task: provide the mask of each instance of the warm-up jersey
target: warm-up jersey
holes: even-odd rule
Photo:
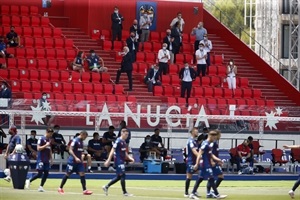
[[[201,145],[202,157],[202,165],[201,167],[205,168],[209,168],[213,167],[211,165],[212,145],[213,146],[212,144],[214,143],[211,143],[206,140],[207,141],[203,141]]]
[[[114,161],[116,165],[124,164],[126,157],[126,147],[127,149],[126,141],[122,140],[121,138],[117,138],[116,142],[114,143],[113,148],[115,149],[114,156]]]
[[[15,134],[16,135],[11,136],[9,140],[9,153],[12,153],[15,148],[17,144],[21,144],[21,139],[19,135]]]
[[[196,140],[194,139],[196,138],[189,138],[188,142],[187,140],[186,150],[187,156],[186,163],[189,165],[194,165],[196,161],[196,157],[197,159],[196,154],[195,156],[192,150],[195,149],[197,150],[198,145]]]
[[[50,159],[51,150],[51,146],[48,146],[48,147],[40,151],[38,151],[37,163],[38,162],[49,163]],[[50,138],[48,138],[44,136],[43,136],[39,138],[38,143],[39,146],[43,146],[48,142],[50,142]]]
[[[83,141],[78,137],[77,137],[73,139],[71,145],[71,149],[72,147],[73,151],[77,158],[81,159],[81,156],[84,150],[84,148]],[[75,163],[75,159],[71,154],[68,159],[68,163]]]

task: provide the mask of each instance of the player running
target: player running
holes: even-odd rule
[[[208,135],[208,136],[207,140],[203,141],[203,142],[199,150],[199,151],[195,166],[194,165],[194,170],[197,170],[199,166],[199,176],[196,182],[193,190],[191,196],[190,194],[190,199],[197,199],[199,198],[195,194],[199,186],[206,176],[214,192],[213,195],[212,193],[213,198],[222,199],[226,198],[226,195],[220,195],[216,187],[212,168],[212,160],[216,161],[218,164],[222,164],[222,160],[218,158],[214,155],[212,153],[212,149],[213,143],[216,139],[217,133],[216,131],[210,131]]]
[[[38,192],[45,192],[44,188],[43,187],[48,177],[49,173],[50,165],[52,165],[53,159],[52,160],[51,140],[53,132],[54,132],[52,128],[47,128],[45,135],[39,138],[37,145],[37,149],[38,153],[36,168],[38,172],[37,174],[30,179],[26,180],[25,187],[25,188],[29,189],[30,185],[30,183],[37,179],[42,177],[42,179],[40,185],[38,189]]]
[[[222,168],[218,163],[214,162],[213,161],[213,166],[212,168],[214,177],[217,177],[217,179],[215,183],[216,187],[217,189],[221,183],[224,179],[224,177],[223,173]],[[216,139],[213,143],[212,150],[212,154],[217,157],[219,157],[219,146],[218,141],[220,140],[221,136],[221,132],[219,130],[215,130],[215,131],[217,134]],[[213,191],[211,191],[211,189],[210,182],[207,182],[207,198],[213,198],[213,194],[212,196]]]
[[[110,164],[112,158],[114,155],[114,159],[116,170],[116,174],[117,176],[110,181],[107,185],[103,186],[103,191],[104,191],[107,196],[108,194],[108,188],[120,180],[123,193],[124,196],[134,196],[126,191],[125,177],[126,177],[125,171],[125,167],[124,163],[127,161],[134,162],[134,159],[128,155],[127,150],[126,152],[127,147],[126,140],[129,134],[127,128],[122,128],[121,130],[121,134],[114,144],[112,149],[111,150],[108,158],[104,164],[107,168]]]
[[[63,178],[60,187],[59,186],[58,191],[60,194],[64,194],[63,186],[64,186],[66,182],[70,175],[74,172],[79,174],[81,181],[83,191],[83,195],[91,195],[93,192],[86,189],[86,184],[85,175],[84,171],[85,171],[82,159],[81,158],[82,153],[84,149],[83,141],[87,138],[88,134],[87,132],[83,130],[78,137],[74,138],[71,144],[69,151],[70,155],[68,159],[68,165],[67,163],[66,173]]]
[[[300,173],[298,179],[296,182],[295,182],[293,187],[288,193],[293,200],[295,196],[295,193],[294,193],[296,189],[297,189],[300,184]],[[283,148],[286,149],[291,149],[298,148],[299,150],[300,146],[300,145],[284,145]]]

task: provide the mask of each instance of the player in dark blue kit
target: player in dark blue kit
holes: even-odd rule
[[[113,146],[112,150],[111,150],[108,158],[104,164],[107,168],[109,166],[112,158],[114,155],[114,160],[116,168],[116,174],[117,176],[110,181],[107,185],[103,186],[103,190],[107,196],[108,194],[108,188],[120,180],[121,182],[122,189],[124,197],[125,196],[132,196],[132,194],[130,194],[126,191],[125,176],[126,178],[125,171],[125,162],[127,161],[134,162],[134,159],[128,155],[127,150],[126,152],[127,147],[126,140],[128,136],[129,132],[128,132],[127,128],[122,128],[120,132],[120,136],[116,141]]]
[[[208,178],[208,180],[214,192],[213,195],[212,193],[213,198],[219,199],[223,199],[227,197],[226,195],[220,195],[216,187],[212,168],[213,166],[213,161],[217,162],[218,164],[222,165],[222,160],[217,157],[213,154],[212,153],[212,149],[213,143],[216,139],[217,135],[217,131],[210,131],[208,135],[208,136],[207,140],[203,141],[200,148],[194,169],[195,170],[199,168],[199,176],[196,182],[193,190],[191,196],[190,194],[190,199],[197,199],[199,198],[195,194],[201,182],[206,178]]]
[[[188,139],[186,147],[186,156],[187,154],[186,163],[186,175],[185,188],[185,192],[184,197],[189,197],[189,192],[188,192],[190,184],[194,172],[194,167],[198,153],[197,149],[198,149],[197,137],[198,135],[198,129],[194,128],[189,132],[191,133],[191,137]]]
[[[214,177],[217,177],[217,181],[216,179],[215,183],[217,189],[221,183],[224,179],[224,177],[223,173],[222,168],[219,164],[214,162],[212,168]],[[219,157],[219,146],[218,141],[220,140],[221,136],[221,132],[219,130],[215,130],[216,134],[217,132],[216,141],[213,142],[212,150],[212,154],[216,156],[217,157]],[[209,182],[207,182],[207,198],[213,198],[212,192],[211,191],[211,187]]]
[[[63,186],[64,186],[66,182],[70,175],[74,172],[79,174],[81,181],[83,191],[83,195],[91,195],[93,192],[86,189],[86,185],[85,174],[84,172],[85,170],[81,156],[84,150],[84,148],[83,141],[87,138],[88,134],[86,131],[81,131],[79,136],[73,139],[72,143],[71,143],[69,151],[70,155],[68,159],[68,165],[67,163],[66,173],[63,178],[60,186],[58,190],[59,194],[64,194]]]
[[[30,179],[26,180],[26,182],[25,186],[28,190],[30,186],[30,183],[37,179],[42,177],[41,183],[38,189],[39,192],[46,192],[43,188],[49,174],[50,165],[51,165],[53,160],[52,159],[51,140],[53,132],[54,132],[52,128],[47,128],[45,136],[43,136],[38,140],[37,147],[38,154],[36,168],[38,172],[37,174]]]

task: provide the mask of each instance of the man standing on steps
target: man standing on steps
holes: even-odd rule
[[[128,91],[132,91],[132,73],[133,67],[132,62],[133,64],[131,53],[130,55],[129,48],[125,46],[123,49],[123,52],[121,54],[123,57],[121,64],[121,68],[117,70],[116,82],[114,83],[119,84],[119,81],[121,74],[125,72],[127,75],[129,83],[129,87]]]
[[[111,14],[112,28],[112,50],[114,47],[114,42],[116,39],[117,37],[118,41],[121,41],[122,37],[122,30],[123,28],[122,21],[124,21],[124,17],[120,14],[119,15],[119,11],[118,7],[115,7],[114,9],[114,13]]]

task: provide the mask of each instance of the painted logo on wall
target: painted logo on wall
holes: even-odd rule
[[[137,9],[136,14],[137,12],[137,18],[135,18],[139,21],[142,16],[143,18],[144,14],[147,14],[149,19],[150,19],[151,23],[150,27],[148,28],[153,31],[157,30],[156,29],[157,22],[157,3],[153,2],[137,2]]]

